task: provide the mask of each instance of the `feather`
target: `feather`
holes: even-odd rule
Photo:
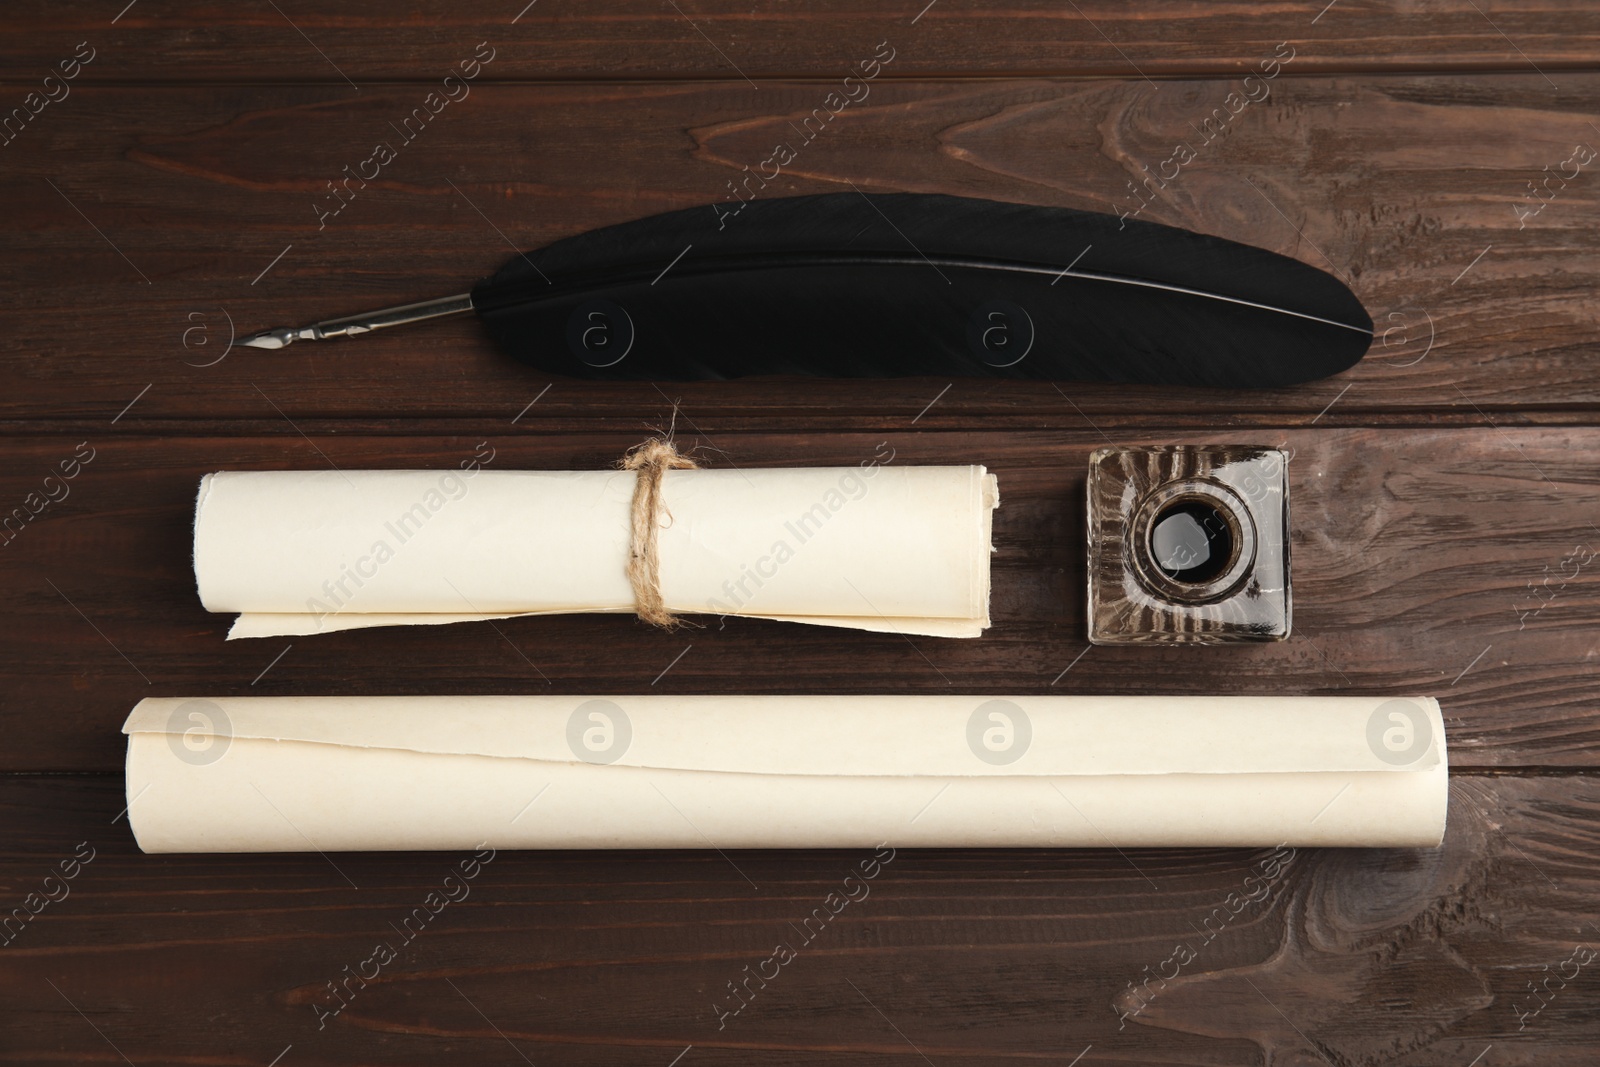
[[[938,195],[840,193],[746,203],[737,213],[712,207],[670,213],[585,233],[512,259],[472,291],[473,305],[501,348],[550,375],[616,379],[726,379],[757,375],[844,377],[973,376],[1250,388],[1286,386],[1341,372],[1363,357],[1372,339],[1372,321],[1350,289],[1320,270],[1279,254],[1167,226],[1088,212]]]
[[[346,336],[474,309],[500,348],[547,374],[590,379],[697,380],[776,375],[858,378],[975,376],[1241,388],[1283,387],[1345,371],[1362,357],[1372,341],[1372,320],[1349,289],[1331,275],[1283,255],[1163,225],[1089,212],[930,194],[863,194],[856,191],[677,211],[584,233],[514,257],[467,294],[251,336],[240,343],[278,349],[297,340]]]

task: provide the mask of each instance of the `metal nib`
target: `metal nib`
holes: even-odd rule
[[[361,335],[378,329],[473,311],[470,292],[321,322],[301,328],[283,328],[258,332],[236,342],[241,345],[270,350],[282,349],[297,340],[320,340]]]
[[[264,331],[239,340],[236,344],[264,349],[282,349],[298,339],[315,337],[309,330],[302,329],[283,328],[279,329]]]

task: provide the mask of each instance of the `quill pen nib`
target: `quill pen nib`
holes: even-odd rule
[[[470,293],[458,295],[378,310],[358,315],[320,322],[303,328],[282,328],[262,331],[239,340],[236,344],[269,350],[282,349],[297,340],[319,340],[357,335],[388,327],[471,311],[473,307]]]
[[[315,337],[306,330],[287,329],[266,330],[239,340],[236,344],[264,349],[281,349],[303,337]]]

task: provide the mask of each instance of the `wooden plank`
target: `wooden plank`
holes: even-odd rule
[[[1600,45],[1600,28],[1583,0],[1506,0],[1490,5],[1448,0],[1422,8],[1397,0],[1366,3],[1206,4],[1183,0],[1086,0],[1078,5],[1019,0],[1003,7],[920,0],[758,5],[706,0],[673,5],[631,0],[598,8],[556,3],[456,3],[447,10],[402,9],[372,0],[321,9],[302,0],[259,6],[200,2],[121,4],[35,1],[15,4],[0,60],[11,81],[30,82],[87,39],[98,53],[80,80],[228,82],[306,80],[366,86],[374,80],[438,80],[485,40],[498,50],[485,79],[596,79],[684,77],[765,80],[799,76],[842,78],[886,39],[898,52],[887,75],[960,76],[1064,74],[1128,77],[1236,73],[1283,41],[1303,42],[1307,67],[1318,72],[1589,68]]]
[[[1576,147],[1596,145],[1599,24],[1585,0],[1197,4],[1190,0],[735,4],[704,0],[431,5],[21,2],[0,42],[0,189],[13,223],[0,232],[0,520],[18,505],[41,513],[0,540],[0,1062],[37,1063],[419,1064],[992,1063],[1454,1067],[1590,1064],[1600,1038],[1593,988],[1600,777],[1595,774],[1596,493],[1595,194]],[[1455,776],[1444,848],[1298,852],[1261,901],[1240,902],[1266,850],[899,852],[814,939],[797,930],[868,856],[844,852],[498,853],[437,916],[426,903],[464,855],[145,856],[123,818],[121,719],[142,695],[564,692],[1434,693],[1443,699]],[[589,384],[537,378],[490,352],[469,320],[277,354],[225,352],[229,335],[462,290],[517,248],[664,210],[717,203],[865,60],[892,50],[863,99],[840,112],[761,196],[860,189],[942,192],[1119,211],[1262,245],[1342,274],[1375,315],[1381,343],[1353,373],[1297,390],[1217,393],[963,381]],[[675,635],[592,615],[234,643],[195,599],[188,542],[195,481],[214,468],[452,467],[487,440],[497,468],[597,468],[672,419],[709,465],[854,464],[888,442],[897,463],[986,462],[1000,474],[993,630],[981,641],[938,641],[729,620]],[[1279,442],[1293,450],[1295,637],[1276,647],[1088,649],[1083,633],[1083,469],[1095,446],[1179,441]],[[393,131],[482,41],[495,55],[413,142]],[[381,139],[402,151],[321,229],[333,182]],[[67,87],[43,79],[81,43],[94,54]],[[797,957],[734,995],[782,940]],[[95,452],[68,482],[44,482],[83,443]],[[1137,193],[1182,142],[1196,158]],[[1244,77],[1292,46],[1274,78]],[[1233,116],[1228,93],[1269,90]],[[362,982],[379,943],[396,956]]]
[[[1460,1065],[1490,1063],[1587,1066],[1600,1039],[1593,966],[1600,878],[1594,846],[1600,787],[1592,775],[1515,778],[1456,774],[1446,843],[1438,850],[891,851],[833,852],[496,853],[463,880],[461,853],[144,857],[126,829],[120,778],[0,778],[0,819],[13,829],[0,864],[5,909],[56,896],[11,928],[0,958],[8,1059],[18,1062],[177,1064],[436,1064],[441,1062],[722,1064],[823,1062],[1119,1065],[1328,1064]],[[857,898],[830,914],[827,895],[844,889]],[[728,988],[762,971],[740,1000]],[[429,893],[448,889],[454,901],[428,906]],[[780,943],[795,951],[783,965],[771,962]]]
[[[684,435],[709,466],[849,465],[891,448],[895,464],[983,462],[998,473],[1002,503],[995,521],[993,629],[976,641],[926,639],[713,617],[689,632],[661,633],[625,617],[565,616],[447,627],[382,629],[306,638],[224,642],[228,618],[204,613],[194,593],[190,555],[193,496],[200,475],[215,469],[326,468],[453,468],[476,451],[479,439],[417,436],[99,437],[65,498],[49,505],[1,549],[0,711],[6,735],[0,770],[104,771],[122,766],[121,720],[142,696],[254,694],[586,692],[1355,693],[1431,694],[1442,698],[1457,767],[1595,767],[1593,664],[1600,587],[1595,581],[1598,428],[1321,429],[1173,434],[1169,432],[923,433],[911,426],[895,434]],[[1083,491],[1088,452],[1107,443],[1152,444],[1183,441],[1279,443],[1292,451],[1294,637],[1281,644],[1201,648],[1087,647],[1084,617]],[[643,434],[518,435],[509,427],[489,439],[493,469],[598,469],[609,465]],[[73,437],[6,440],[0,500],[15,507],[80,443]]]
[[[183,89],[82,87],[8,146],[0,193],[25,226],[8,230],[0,263],[0,372],[17,385],[0,396],[0,420],[111,420],[139,398],[119,425],[192,418],[512,417],[549,383],[492,352],[470,319],[418,326],[345,343],[302,344],[280,353],[226,349],[233,335],[463,290],[510,253],[600,225],[721,200],[745,164],[760,161],[820,99],[816,84],[486,86],[437,116],[373,184],[317,229],[343,167],[360,163],[420,99],[416,87],[345,91],[316,87],[233,87],[202,94]],[[1156,196],[1140,216],[1287,252],[1346,277],[1377,319],[1381,337],[1364,363],[1339,378],[1291,390],[1222,392],[960,380],[918,425],[959,428],[974,419],[1048,428],[1103,414],[1314,421],[1335,403],[1342,414],[1589,409],[1600,403],[1594,335],[1600,241],[1591,176],[1583,169],[1530,218],[1528,183],[1560,168],[1579,143],[1600,142],[1587,117],[1600,84],[1595,75],[1512,76],[1281,79]],[[884,83],[861,109],[844,112],[763,195],[864,189],[959,193],[1107,211],[1134,210],[1133,183],[1226,102],[1228,82],[1042,81]],[[748,382],[672,385],[705,431],[775,425],[819,429],[901,425],[951,382],[928,379],[890,382]],[[541,403],[540,416],[635,419],[664,395],[654,384],[560,382]],[[707,247],[716,240],[716,214],[707,206]]]

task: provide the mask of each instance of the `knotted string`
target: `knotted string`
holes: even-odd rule
[[[667,610],[661,590],[658,539],[662,507],[662,482],[667,469],[699,469],[694,460],[678,452],[669,439],[656,437],[630,449],[621,462],[622,469],[637,472],[632,502],[632,516],[629,557],[626,572],[634,592],[637,616],[646,623],[668,629],[680,625],[680,620]]]

